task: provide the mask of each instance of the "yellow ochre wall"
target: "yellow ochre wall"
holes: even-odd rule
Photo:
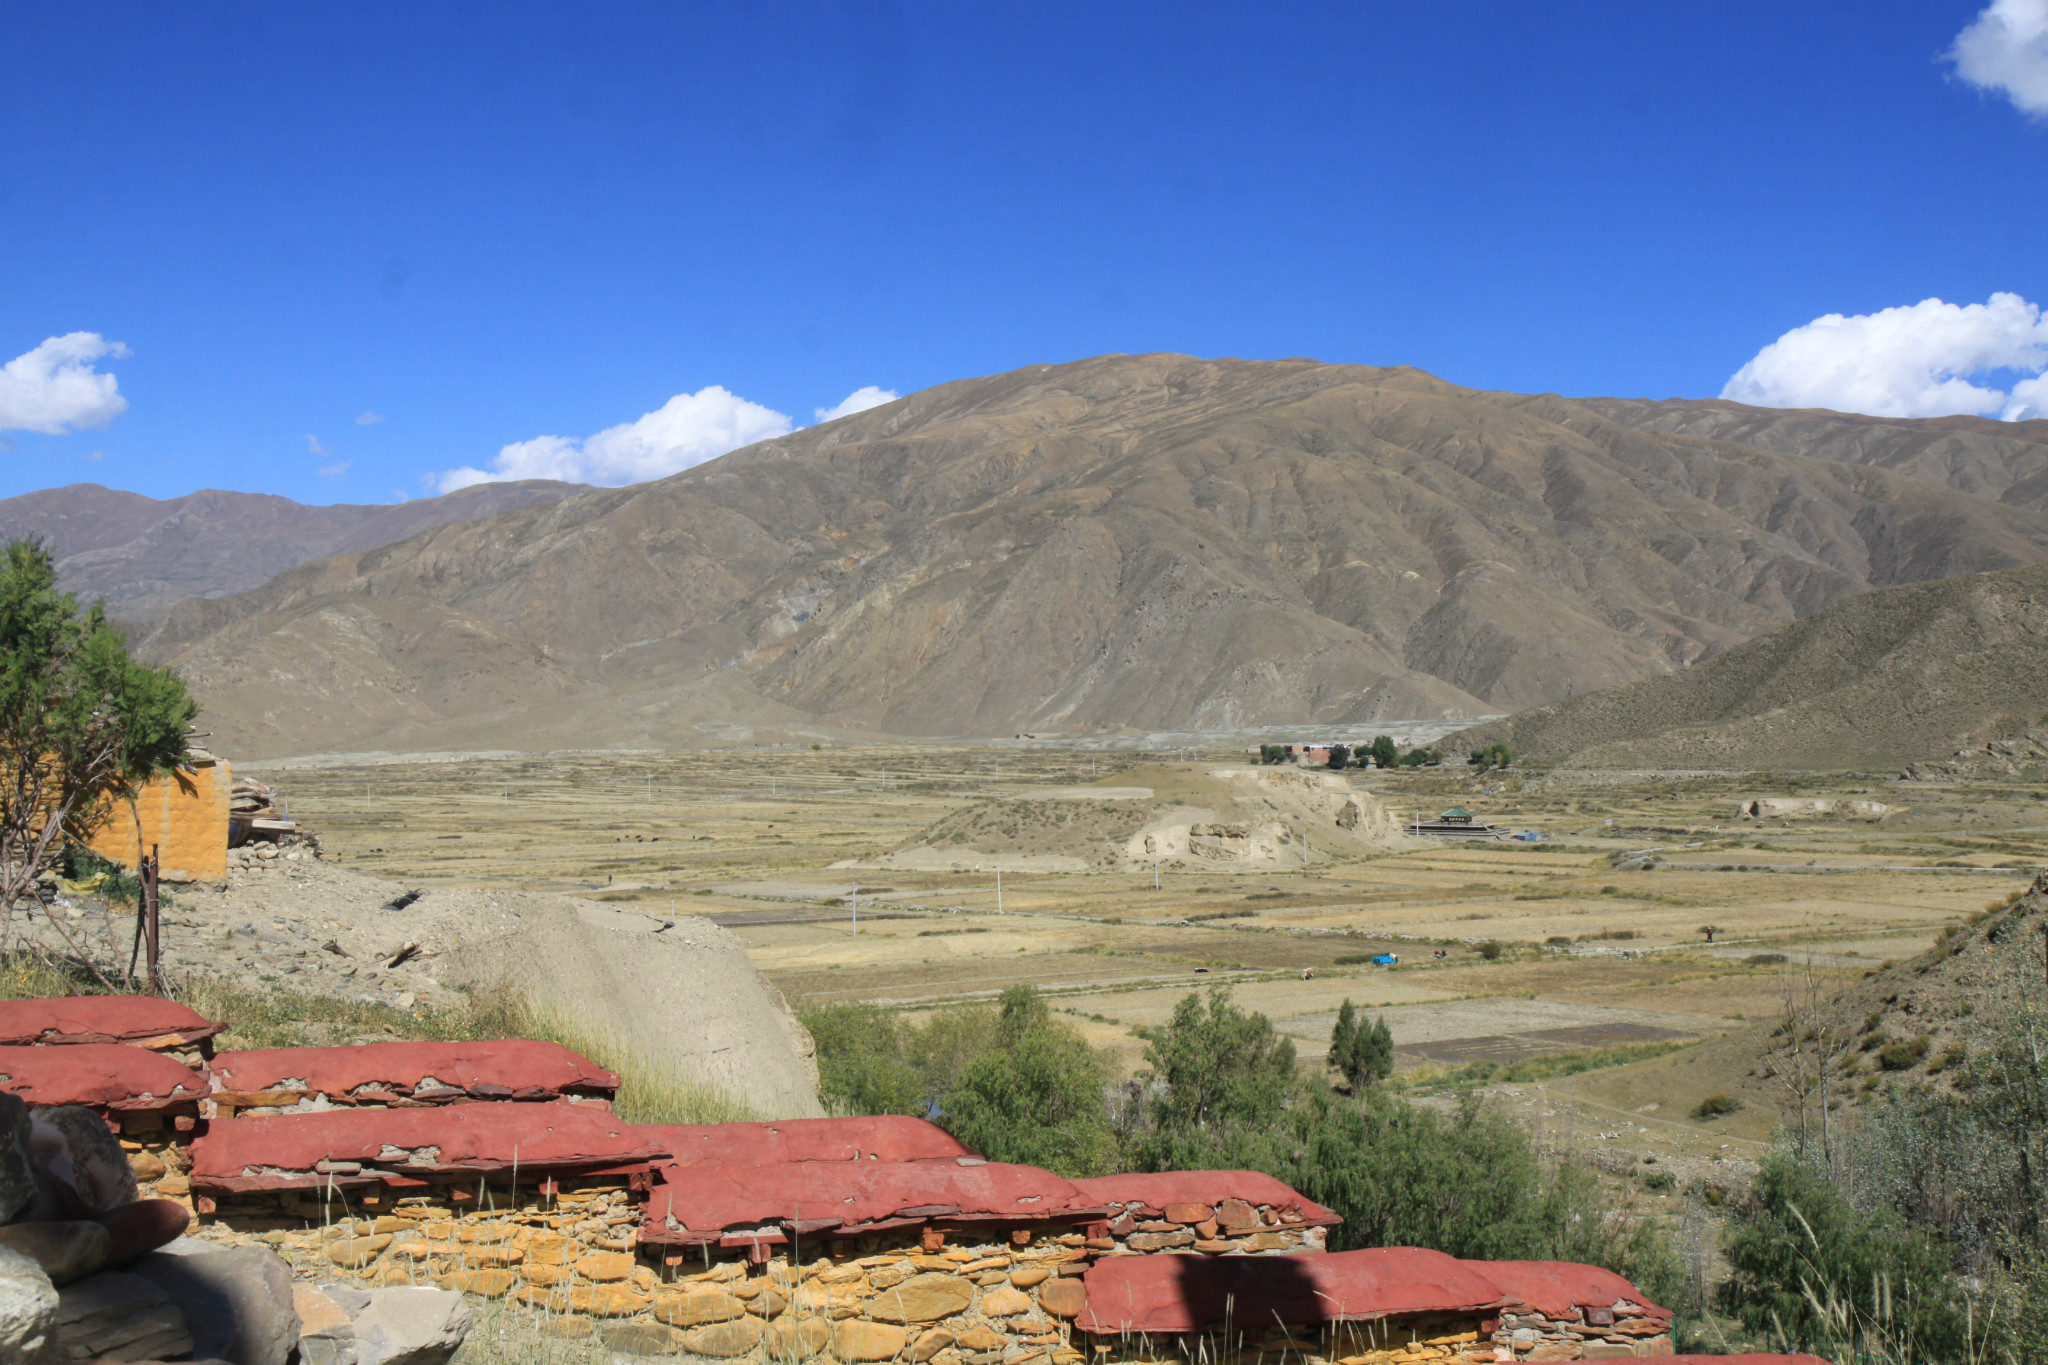
[[[135,795],[132,806],[123,802],[89,846],[102,856],[135,868],[153,843],[160,848],[163,879],[177,881],[219,880],[226,878],[231,780],[230,764],[217,762],[153,779]]]

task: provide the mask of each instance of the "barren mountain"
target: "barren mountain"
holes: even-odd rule
[[[391,505],[307,506],[279,496],[206,490],[166,501],[88,484],[73,484],[0,501],[0,540],[36,536],[49,542],[58,560],[60,585],[85,601],[104,598],[110,615],[120,620],[152,624],[186,597],[217,597],[254,588],[287,569],[312,560],[402,540],[432,527],[552,501],[583,489],[583,485],[538,480],[479,485],[444,496]]]
[[[1920,419],[1891,419],[1821,410],[1783,410],[1750,407],[1724,400],[1649,400],[1596,398],[1577,401],[1610,420],[1645,431],[1690,435],[1884,468],[1984,497],[2038,510],[2048,509],[2048,420],[2005,422],[1973,416]]]
[[[905,734],[969,734],[1325,722],[1487,713],[1665,673],[1874,587],[2048,560],[2048,515],[1879,467],[1628,427],[1579,402],[1461,389],[1412,369],[1118,355],[946,384],[873,410],[750,447],[657,483],[583,494],[304,565],[240,596],[182,603],[147,646],[188,670],[228,751],[277,754],[321,749],[683,745],[757,726]]]
[[[1794,768],[1893,767],[1952,754],[1958,746],[2023,731],[2048,715],[2048,567],[2036,566],[1896,587],[1853,598],[1682,671],[1533,709],[1445,737],[1447,752],[1504,740],[1519,753],[1582,767],[1657,768]]]

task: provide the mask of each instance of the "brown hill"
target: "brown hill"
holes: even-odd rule
[[[576,496],[298,567],[244,596],[182,604],[148,645],[190,672],[221,744],[244,754],[327,749],[691,744],[750,725],[932,735],[1330,722],[1485,713],[1663,673],[1875,586],[2048,560],[2048,516],[1882,469],[1694,437],[1641,432],[1560,397],[1478,393],[1408,369],[1118,355],[946,384],[858,415],[753,446],[657,483]]]
[[[204,490],[175,499],[159,500],[89,484],[73,484],[0,501],[0,540],[34,536],[49,542],[58,561],[60,586],[85,600],[104,599],[112,617],[151,625],[186,597],[217,597],[250,590],[291,567],[338,553],[392,543],[436,526],[552,501],[584,489],[582,485],[536,480],[479,485],[448,495],[392,505],[304,505],[280,496]]]
[[[1961,746],[2024,730],[2048,717],[2048,692],[2039,681],[2048,671],[2048,565],[1894,587],[1851,599],[1679,672],[1535,708],[1445,737],[1451,753],[1501,740],[1521,754],[1578,767],[1661,768],[1795,768],[1892,767],[1949,755]]]

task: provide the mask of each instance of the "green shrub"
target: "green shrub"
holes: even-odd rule
[[[1880,1067],[1886,1071],[1901,1071],[1910,1070],[1925,1058],[1931,1045],[1930,1037],[1924,1034],[1909,1040],[1901,1040],[1887,1044],[1879,1050],[1877,1055]]]
[[[1478,945],[1477,951],[1486,961],[1497,961],[1503,954],[1503,945],[1497,941],[1487,941]]]
[[[1710,1121],[1738,1112],[1744,1108],[1744,1101],[1737,1097],[1724,1094],[1715,1094],[1703,1098],[1694,1108],[1692,1117],[1704,1121]]]

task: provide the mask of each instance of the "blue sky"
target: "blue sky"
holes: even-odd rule
[[[165,497],[210,485],[333,503],[420,495],[517,443],[590,437],[714,386],[736,397],[672,408],[669,429],[704,419],[742,436],[773,428],[758,408],[804,423],[866,385],[902,393],[959,377],[1119,350],[1414,364],[1462,385],[1575,394],[1712,396],[1772,341],[1827,314],[1869,315],[1815,343],[1892,347],[1885,362],[1965,374],[1929,327],[2000,337],[1973,362],[1999,395],[2032,372],[2048,332],[2026,301],[2048,298],[2048,135],[2023,42],[2005,53],[2007,88],[1964,80],[1944,57],[1986,2],[1645,4],[952,5],[11,5],[0,11],[0,362],[79,331],[126,350],[65,362],[116,378],[123,407],[87,384],[72,430],[5,432],[0,496],[84,479]],[[1825,395],[1781,364],[1741,392],[1755,402]],[[1881,314],[1931,298],[1980,306],[2002,291],[2018,297],[1998,316]],[[1998,0],[2020,26],[2048,0]]]

